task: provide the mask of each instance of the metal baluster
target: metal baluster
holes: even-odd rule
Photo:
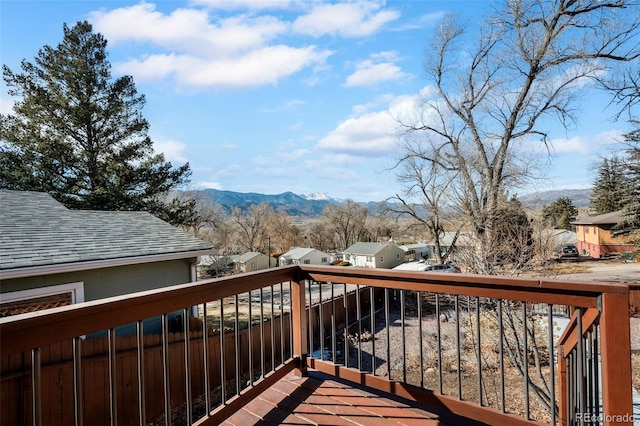
[[[146,424],[145,378],[144,345],[144,330],[143,323],[140,319],[137,323],[136,331],[137,337],[137,358],[138,378],[139,424],[141,426],[145,426]]]
[[[576,372],[574,358],[575,351],[573,349],[569,354],[567,361],[568,371],[568,387],[569,403],[567,407],[568,411],[568,424],[575,424],[576,402]]]
[[[587,333],[587,337],[585,342],[586,350],[586,354],[585,354],[587,361],[586,369],[587,391],[587,412],[592,415],[595,409],[596,401],[594,401],[595,397],[593,393],[593,366],[594,362],[593,357],[593,334],[590,329]]]
[[[293,310],[293,298],[289,296],[289,313],[290,311],[289,320],[289,331],[290,329],[289,338],[289,344],[290,356],[293,356],[293,340],[291,336],[292,336],[293,324],[292,320],[293,314],[292,316]],[[292,295],[291,281],[289,281],[289,293],[287,294]]]
[[[204,372],[203,376],[204,384],[205,406],[207,416],[209,416],[211,411],[211,402],[210,381],[209,370],[210,366],[209,359],[209,350],[207,310],[207,305],[206,301],[203,305],[203,352]]]
[[[525,414],[525,418],[530,421],[530,414],[529,391],[529,373],[528,350],[528,336],[526,308],[526,302],[522,302],[522,312],[523,334],[523,361],[524,383],[524,392]]]
[[[407,371],[406,362],[406,356],[407,356],[406,352],[405,317],[405,299],[404,290],[400,290],[401,314],[401,329],[402,337],[401,335],[402,353],[403,379],[403,383],[406,383],[406,375]]]
[[[108,350],[109,372],[110,407],[111,423],[112,426],[118,425],[117,410],[116,374],[116,366],[115,343],[115,329],[111,327],[108,331]]]
[[[457,385],[458,399],[462,400],[461,369],[461,349],[460,344],[461,340],[460,331],[460,323],[459,300],[459,295],[455,295],[454,299],[455,301],[456,328],[456,344],[457,352],[456,356],[457,374]]]
[[[371,360],[372,370],[374,377],[376,374],[376,358],[375,337],[376,333],[375,314],[375,296],[374,287],[370,287],[370,319],[372,339],[371,338],[372,345]]]
[[[248,293],[249,300],[248,309],[248,359],[249,367],[248,365],[249,373],[249,381],[250,387],[254,385],[253,359],[253,325],[252,302],[252,293],[250,290]]]
[[[319,338],[320,344],[320,359],[324,361],[324,342],[325,338],[324,333],[323,307],[322,290],[322,283],[318,283],[319,285],[319,302],[318,306],[319,312],[319,334],[320,334]]]
[[[347,293],[347,285],[343,283],[343,298],[344,320],[345,325],[344,330],[344,351],[343,349],[344,365],[349,368],[348,362],[349,356],[349,348],[348,331],[349,323],[348,316]]]
[[[389,293],[389,289],[385,287],[385,294],[384,298],[385,308],[385,318],[386,340],[386,354],[387,374],[387,378],[391,381],[391,376],[390,341],[390,312]]]
[[[168,319],[167,314],[162,314],[161,321],[162,319],[162,346],[163,368],[164,405],[165,425],[170,426],[171,422],[170,388],[170,370],[168,338]]]
[[[283,295],[284,291],[284,286],[283,282],[280,282],[280,339],[281,359],[281,363],[284,364],[285,362],[285,357],[284,342],[285,336],[284,323],[285,319],[284,310],[284,299]]]
[[[598,336],[599,332],[599,328],[596,324],[594,327],[594,358],[595,356],[594,365],[594,386],[596,399],[595,410],[595,414],[597,418],[599,418],[600,412],[600,392],[599,385],[600,381],[599,360],[600,362],[599,341]]]
[[[356,312],[358,327],[358,356],[357,363],[359,372],[362,370],[362,322],[361,324],[362,319],[361,315],[360,286],[356,284]]]
[[[240,367],[241,353],[240,336],[239,307],[239,296],[237,293],[234,298],[235,300],[235,310],[234,327],[235,349],[235,373],[236,391],[236,395],[239,395],[241,390],[240,375]]]
[[[483,404],[482,381],[482,368],[481,345],[481,338],[480,315],[480,298],[476,296],[476,339],[477,353],[478,375],[478,393],[479,395],[478,402],[481,407]]]
[[[550,384],[551,396],[550,400],[551,404],[551,425],[555,425],[556,423],[555,400],[556,402],[555,389],[555,366],[556,360],[554,357],[554,350],[555,346],[554,342],[553,311],[553,305],[548,303],[548,343],[550,374]]]
[[[76,426],[82,426],[84,417],[83,412],[82,371],[81,367],[82,349],[82,339],[78,337],[74,337],[72,342],[73,350],[73,359],[74,371],[73,376],[74,398],[74,422]]]
[[[220,360],[221,402],[222,405],[225,405],[227,400],[226,393],[226,374],[225,370],[226,362],[225,352],[224,325],[224,300],[220,298],[219,313],[220,311],[219,324],[220,352]]]
[[[577,386],[578,386],[577,390],[579,399],[578,403],[579,413],[585,414],[586,410],[585,378],[585,354],[582,323],[582,317],[583,313],[582,308],[578,307],[577,310],[577,346],[576,365],[577,373],[575,377],[578,381]]]
[[[335,304],[334,285],[332,281],[331,286],[331,336],[332,358],[331,360],[334,364],[337,363],[336,354],[336,333],[335,310]]]
[[[309,308],[308,312],[309,336],[309,341],[308,343],[310,356],[313,357],[314,347],[314,333],[313,331],[315,327],[315,322],[313,316],[314,306],[313,308],[312,289],[312,281],[306,279],[306,285],[308,293],[308,297],[307,301]]]
[[[32,363],[31,367],[32,373],[32,387],[33,391],[32,406],[33,426],[42,426],[42,410],[41,385],[42,381],[41,372],[41,348],[34,348],[32,351]]]
[[[190,362],[190,344],[189,309],[185,308],[183,311],[184,339],[185,345],[184,349],[185,365],[185,388],[186,412],[185,412],[187,424],[192,424],[192,398],[191,385]]]
[[[276,364],[275,355],[275,341],[274,318],[274,288],[273,283],[270,287],[271,292],[270,295],[270,305],[271,309],[270,320],[270,328],[271,334],[270,332],[271,342],[271,371],[275,371]]]
[[[442,349],[441,334],[440,311],[440,295],[436,293],[435,297],[436,309],[436,321],[437,343],[437,350],[438,372],[438,385],[439,393],[443,395],[443,387],[442,364]]]
[[[260,288],[260,347],[261,369],[261,378],[265,377],[266,366],[265,353],[265,347],[264,324],[264,295],[263,288]]]
[[[417,302],[418,329],[419,337],[419,355],[420,387],[424,389],[424,371],[423,348],[423,323],[421,304],[421,295],[420,291],[416,292]]]
[[[505,380],[504,357],[504,335],[503,312],[502,299],[498,299],[498,323],[499,345],[499,355],[500,377],[500,390],[501,406],[501,410],[504,414],[506,411]]]

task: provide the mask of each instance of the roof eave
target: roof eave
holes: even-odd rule
[[[213,250],[198,250],[194,251],[180,252],[140,256],[98,260],[48,265],[15,268],[3,270],[0,270],[0,280],[4,280],[65,273],[97,269],[148,263],[183,259],[197,257],[204,255],[210,255]]]

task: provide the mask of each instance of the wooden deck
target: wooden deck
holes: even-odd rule
[[[377,426],[390,425],[410,425],[441,426],[466,424],[473,425],[479,424],[468,420],[447,416],[446,421],[437,413],[415,403],[398,397],[344,381],[317,371],[310,370],[308,377],[302,378],[293,374],[287,376],[224,422],[224,426],[271,425],[329,425],[336,426],[373,425]]]

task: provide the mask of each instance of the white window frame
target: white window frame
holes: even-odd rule
[[[24,300],[70,292],[71,294],[73,304],[84,302],[84,282],[75,282],[72,283],[50,286],[10,292],[4,293],[0,293],[0,304]]]

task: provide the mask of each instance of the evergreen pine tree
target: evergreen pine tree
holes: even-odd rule
[[[132,77],[127,75],[113,80],[106,50],[107,42],[102,35],[92,32],[92,26],[87,22],[79,22],[70,29],[65,23],[63,40],[57,47],[45,46],[39,51],[33,63],[23,60],[20,74],[3,65],[3,75],[9,94],[18,98],[12,114],[0,115],[0,188],[48,192],[69,208],[108,210],[146,210],[172,223],[189,222],[195,206],[192,201],[166,200],[169,192],[186,183],[190,174],[189,163],[174,169],[162,154],[154,154],[152,141],[147,134],[149,125],[140,112],[145,103],[144,96],[137,93]]]
[[[542,213],[543,221],[548,225],[558,229],[573,229],[571,222],[575,220],[579,211],[573,204],[573,200],[568,197],[560,197],[549,205],[544,205]]]
[[[628,192],[628,179],[625,173],[625,164],[616,156],[611,158],[603,158],[598,167],[598,175],[594,182],[593,191],[590,200],[591,207],[595,215],[603,214],[617,211],[622,209]]]
[[[636,126],[635,130],[625,135],[625,139],[629,147],[625,151],[625,169],[626,177],[628,182],[626,194],[623,199],[624,207],[624,216],[623,223],[619,224],[619,227],[628,228],[632,232],[638,235],[636,243],[640,247],[640,122],[633,122]]]

